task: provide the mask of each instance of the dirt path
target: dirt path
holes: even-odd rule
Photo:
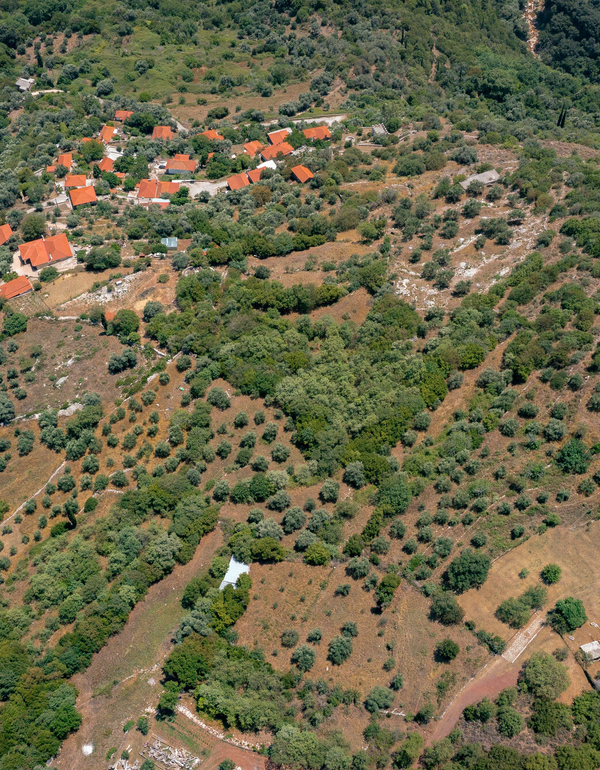
[[[485,697],[493,699],[504,689],[516,684],[520,667],[510,663],[502,657],[496,657],[482,669],[478,673],[458,694],[435,724],[431,732],[424,737],[427,745],[447,737],[454,728],[464,709],[468,706],[479,701]]]
[[[537,15],[544,9],[544,0],[527,0],[527,2],[524,13],[524,17],[527,24],[528,32],[528,38],[527,43],[530,53],[537,58],[539,58],[539,56],[536,52],[539,40],[539,30],[537,29],[536,22]]]
[[[117,747],[119,753],[130,744],[136,752],[148,738],[133,730],[125,735],[123,725],[130,719],[137,719],[146,709],[155,707],[160,693],[161,664],[172,648],[171,638],[181,616],[180,600],[187,582],[209,563],[215,551],[222,544],[222,533],[217,529],[205,537],[189,564],[178,567],[166,578],[150,588],[145,599],[134,608],[124,629],[109,642],[94,658],[90,667],[84,672],[73,677],[72,681],[79,691],[77,706],[83,717],[82,727],[64,743],[54,766],[70,770],[74,768],[93,770],[106,767],[105,753],[112,747]],[[89,756],[83,756],[82,749],[85,744],[94,744],[94,752]]]

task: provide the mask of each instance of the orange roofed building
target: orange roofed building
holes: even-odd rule
[[[158,139],[166,141],[174,138],[174,133],[170,126],[155,126],[152,135],[152,139]]]
[[[80,174],[78,175],[67,175],[65,178],[65,188],[70,188],[85,187],[86,183],[86,174]]]
[[[314,176],[312,172],[309,169],[302,165],[299,165],[292,168],[291,172],[298,182],[304,183],[313,178]]]
[[[12,229],[10,224],[5,224],[0,227],[0,246],[6,243],[13,233]]]
[[[255,183],[259,181],[261,177],[263,169],[261,168],[256,168],[247,172],[247,175],[251,183]]]
[[[245,173],[241,173],[227,178],[227,184],[230,190],[235,191],[243,188],[249,186],[250,182],[247,175]]]
[[[120,121],[118,122],[123,122],[125,121],[134,114],[133,111],[123,110],[116,110],[115,113],[115,120]]]
[[[149,200],[161,198],[165,194],[174,194],[178,192],[180,185],[176,182],[159,182],[158,180],[150,179],[142,179],[137,187],[137,199],[147,199]]]
[[[280,143],[266,147],[261,152],[261,156],[265,161],[275,159],[280,154],[283,156],[287,156],[293,152],[293,148],[288,142],[280,142]]]
[[[39,239],[19,245],[19,253],[22,264],[29,263],[34,270],[52,263],[73,257],[72,250],[65,233],[58,233],[60,234]]]
[[[69,193],[72,207],[74,208],[82,205],[96,203],[97,199],[95,189],[92,185],[88,187],[83,187],[70,190]]]
[[[263,149],[263,144],[256,140],[244,144],[244,149],[245,153],[252,157],[253,157],[259,152]]]
[[[100,141],[106,144],[111,142],[115,133],[116,129],[114,127],[105,125],[101,130],[99,136]]]
[[[165,171],[168,174],[183,173],[194,173],[197,166],[197,161],[190,159],[190,155],[180,154],[176,154],[173,158],[169,159],[166,164]]]
[[[224,140],[224,137],[218,133],[219,132],[213,129],[210,129],[200,133],[200,134],[210,140],[216,140],[220,141]]]
[[[281,129],[267,134],[269,140],[272,145],[280,144],[286,140],[288,136],[291,132],[291,130],[286,128],[287,129]]]
[[[308,128],[301,131],[307,139],[314,140],[326,140],[331,138],[331,134],[327,126],[320,126],[316,127]]]
[[[114,172],[114,161],[110,158],[105,156],[98,164],[99,169],[104,172]]]
[[[19,276],[19,277],[8,282],[0,286],[0,296],[4,297],[7,300],[26,293],[33,290],[33,287],[27,277],[23,276]]]
[[[67,168],[68,171],[70,171],[73,162],[73,158],[72,153],[63,153],[58,156],[57,165],[61,165]]]

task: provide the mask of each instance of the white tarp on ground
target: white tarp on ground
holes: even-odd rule
[[[231,585],[235,587],[238,577],[243,574],[249,574],[249,566],[244,563],[240,562],[232,555],[227,572],[222,581],[219,587],[219,590],[223,590],[227,585]]]

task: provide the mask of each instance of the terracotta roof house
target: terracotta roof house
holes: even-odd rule
[[[302,132],[307,139],[316,140],[323,140],[331,138],[331,134],[327,126],[320,126],[314,127],[305,129],[304,128]]]
[[[101,130],[99,136],[100,141],[106,144],[111,142],[115,133],[116,129],[114,127],[105,125]]]
[[[312,172],[309,169],[302,165],[299,165],[292,168],[291,172],[298,182],[304,183],[313,178],[314,176]]]
[[[0,227],[0,245],[3,245],[10,238],[13,233],[12,229],[10,224],[5,224]]]
[[[58,156],[57,165],[62,165],[66,167],[70,172],[73,162],[73,158],[72,153],[63,153]]]
[[[106,172],[114,172],[114,161],[110,158],[105,156],[97,165],[100,170]]]
[[[123,122],[133,115],[133,111],[123,110],[116,110],[114,116],[116,121]]]
[[[87,143],[91,141],[93,141],[93,139],[89,137],[84,137],[79,140],[83,143]]]
[[[97,202],[97,198],[94,186],[90,186],[88,187],[83,187],[70,190],[69,193],[70,198],[73,208],[78,206]]]
[[[197,161],[190,159],[190,155],[176,154],[175,156],[167,161],[165,169],[165,174],[188,173],[194,173],[197,166]]]
[[[159,182],[158,180],[144,179],[140,181],[138,186],[137,199],[148,199],[150,200],[160,198],[165,194],[174,194],[178,192],[179,188],[179,183],[175,182]]]
[[[265,160],[270,160],[276,158],[279,154],[286,156],[293,152],[293,147],[286,142],[280,142],[280,143],[266,147],[261,151],[261,157]]]
[[[227,178],[227,184],[230,190],[235,191],[243,188],[249,186],[250,182],[246,174],[245,173],[241,173]]]
[[[254,157],[259,151],[263,149],[263,144],[256,140],[244,144],[244,149],[245,153],[249,155],[250,157]]]
[[[255,183],[259,181],[261,177],[263,169],[261,168],[257,168],[247,172],[247,176],[251,183]]]
[[[33,290],[33,287],[29,280],[24,276],[19,276],[19,277],[8,282],[0,286],[0,296],[4,297],[7,300],[26,293]]]
[[[65,188],[69,188],[86,187],[86,174],[72,175],[70,174],[65,177]]]
[[[56,170],[56,166],[54,165],[50,165],[46,167],[46,172],[49,173],[54,173]]]
[[[19,245],[20,260],[24,265],[27,261],[34,270],[51,263],[70,258],[73,256],[72,250],[65,233],[59,233],[59,234],[35,240]]]
[[[267,134],[269,140],[272,146],[284,142],[287,138],[290,133],[291,133],[291,129],[285,128]]]
[[[213,129],[210,129],[200,133],[200,134],[210,140],[220,140],[218,141],[224,140],[224,137],[218,133],[219,132]]]
[[[174,135],[173,131],[170,126],[155,126],[152,135],[152,139],[160,139],[165,141],[173,139]]]

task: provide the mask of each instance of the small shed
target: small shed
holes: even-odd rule
[[[600,660],[600,641],[592,641],[594,642],[587,643],[580,646],[580,650],[585,654],[588,660],[595,661]]]
[[[233,556],[231,556],[230,562],[226,573],[218,589],[223,590],[228,585],[235,587],[238,578],[243,574],[249,574],[249,566],[244,563],[239,561]]]
[[[20,91],[25,92],[30,91],[32,86],[34,85],[34,79],[30,78],[23,78],[21,77],[17,79],[16,84],[17,87]]]
[[[467,190],[472,182],[481,182],[485,186],[489,186],[500,180],[500,175],[493,169],[488,171],[472,175],[460,183],[463,189]]]

